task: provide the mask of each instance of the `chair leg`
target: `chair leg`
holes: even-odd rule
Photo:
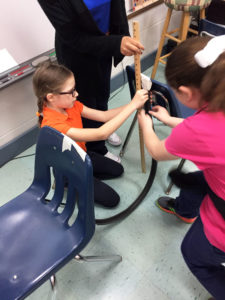
[[[165,192],[165,194],[169,195],[173,185],[173,182],[171,181],[168,186]],[[177,168],[177,170],[181,170],[185,162],[185,159],[181,159],[181,160]]]
[[[50,280],[50,282],[52,290],[54,290],[56,286],[56,276],[54,275],[52,275],[49,280]]]
[[[75,256],[75,259],[80,262],[96,262],[111,261],[118,262],[122,261],[122,257],[120,255],[116,255],[100,256],[83,256],[79,254]]]
[[[162,49],[164,45],[165,37],[165,35],[167,32],[170,20],[172,13],[172,9],[170,8],[168,8],[168,10],[166,18],[163,29],[160,41],[157,52],[155,59],[155,60],[151,76],[152,79],[154,79],[156,74],[159,62],[159,59],[161,55]]]
[[[134,117],[131,125],[128,131],[127,135],[123,144],[119,155],[121,156],[119,157],[123,157],[123,156],[125,152],[126,147],[130,139],[130,137],[132,133],[137,120],[137,116],[138,112],[137,111]]]
[[[204,8],[200,10],[200,16],[199,14],[200,19],[205,19],[205,8]]]
[[[187,35],[190,24],[190,13],[188,12],[183,12],[181,23],[180,27],[179,36],[178,38],[182,41],[186,40]]]

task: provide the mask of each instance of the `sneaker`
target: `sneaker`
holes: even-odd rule
[[[104,156],[117,162],[120,163],[121,161],[120,157],[119,157],[108,151]]]
[[[190,224],[191,224],[195,221],[197,217],[191,218],[187,218],[180,215],[176,213],[175,208],[174,210],[175,199],[170,197],[161,197],[157,199],[156,202],[157,207],[159,208],[165,212],[176,215],[176,216],[184,222]]]
[[[117,134],[118,133],[113,132],[115,133],[113,133],[109,136],[107,142],[108,140],[108,143],[114,146],[118,146],[121,145],[122,142],[121,139]]]

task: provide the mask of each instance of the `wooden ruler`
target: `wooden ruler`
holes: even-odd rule
[[[135,72],[136,90],[136,91],[142,88],[141,85],[141,71],[140,54],[136,54],[134,57]],[[139,134],[140,148],[141,160],[142,172],[146,174],[145,152],[144,154],[144,143],[143,134],[141,129],[139,125]],[[139,41],[140,41],[140,37],[139,22],[135,21],[133,21],[133,38]]]

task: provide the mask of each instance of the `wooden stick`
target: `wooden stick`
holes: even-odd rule
[[[136,54],[134,57],[135,72],[136,90],[136,91],[140,89],[141,89],[141,71],[140,54]],[[144,143],[143,134],[141,129],[139,125],[139,134],[140,148],[141,160],[142,172],[146,174],[145,152],[144,154]],[[140,41],[140,35],[139,26],[139,22],[135,21],[133,23],[133,38],[139,41]]]

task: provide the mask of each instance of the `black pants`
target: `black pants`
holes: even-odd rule
[[[101,78],[101,85],[101,90],[97,93],[90,96],[83,95],[82,91],[82,89],[80,93],[78,89],[78,91],[80,94],[78,98],[85,106],[99,110],[104,111],[108,110],[108,101],[110,94],[110,83],[112,63],[112,59],[107,59],[102,58],[98,63],[100,76]],[[104,140],[101,141],[89,142],[86,143],[87,150],[99,153],[103,155],[105,155],[108,151],[106,147],[105,142]],[[83,122],[83,127],[86,128],[96,128],[100,127],[103,123],[83,118],[82,120]],[[88,84],[87,87],[85,88],[88,88]]]
[[[176,197],[175,202],[174,208],[177,213],[182,216],[188,218],[193,218],[199,215],[199,209],[202,202],[206,193],[207,192],[202,192],[199,188],[199,191],[190,189],[181,189],[178,197]],[[202,171],[197,171],[192,173],[193,178],[195,178],[196,182],[199,182],[199,185],[203,184],[204,186],[205,182],[204,176]]]
[[[58,61],[63,64],[67,67],[74,73],[76,85],[76,88],[79,94],[78,100],[88,107],[99,110],[104,111],[108,110],[108,101],[110,94],[110,84],[112,64],[112,57],[98,57],[77,53],[66,52],[66,49],[63,53],[59,53],[59,48],[56,41],[56,50]],[[87,142],[86,144],[87,150],[99,153],[105,155],[108,151],[105,145],[105,141],[103,140],[101,141]],[[96,128],[100,127],[103,123],[83,118],[83,128]]]
[[[117,192],[108,185],[105,183],[101,181],[101,179],[105,180],[115,178],[121,176],[124,171],[123,166],[120,164],[95,152],[87,151],[88,154],[92,162],[94,179],[94,199],[96,203],[103,203],[106,198],[109,203],[113,203],[118,202],[120,198]]]
[[[215,247],[209,242],[204,233],[203,225],[200,217],[199,217],[192,226],[186,235],[182,243],[181,249],[185,261],[191,271],[201,283],[216,300],[225,300],[225,253]]]
[[[202,222],[198,212],[206,193],[200,190],[181,189],[179,196],[175,200],[175,211],[182,216],[191,218],[199,216],[186,235],[182,243],[181,249],[185,261],[191,271],[202,284],[216,300],[225,300],[225,253],[211,244],[206,237],[204,231]],[[205,181],[202,171],[193,173],[194,179],[200,184],[204,185]]]

